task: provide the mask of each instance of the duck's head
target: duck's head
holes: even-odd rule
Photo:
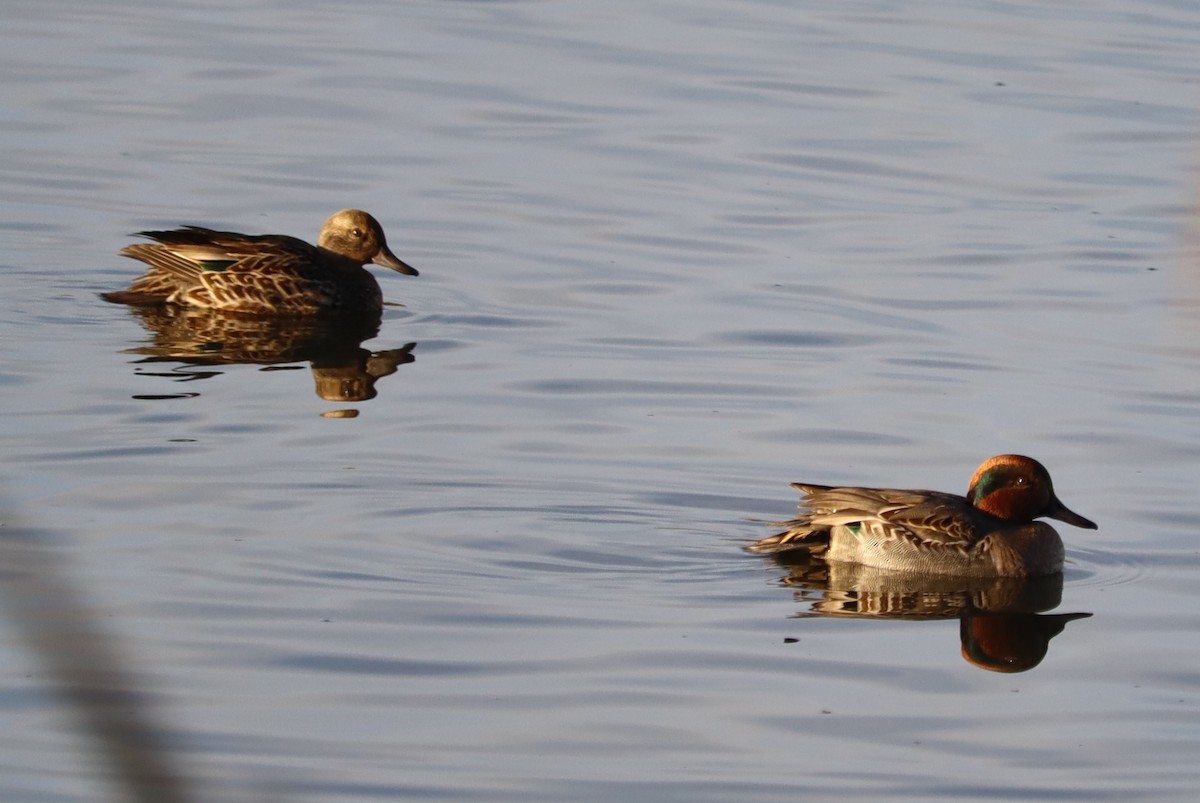
[[[355,209],[347,209],[339,212],[328,219],[323,226],[318,239],[318,247],[349,258],[361,265],[371,263],[387,267],[404,274],[416,276],[418,271],[397,258],[389,249],[382,228],[376,219],[366,212]]]
[[[1082,528],[1098,529],[1094,522],[1068,509],[1055,495],[1050,475],[1044,466],[1034,459],[1022,455],[1006,454],[993,457],[984,462],[973,475],[967,494],[968,501],[977,508],[1004,520],[1025,523],[1039,517],[1050,517]]]

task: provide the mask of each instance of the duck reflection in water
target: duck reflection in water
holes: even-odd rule
[[[917,575],[837,561],[828,561],[797,550],[772,554],[774,562],[789,572],[780,582],[793,590],[795,599],[807,608],[793,615],[798,618],[815,616],[911,620],[937,620],[958,619],[962,657],[973,665],[990,671],[1011,673],[1027,671],[1038,665],[1047,656],[1050,640],[1063,631],[1069,621],[1090,617],[1090,613],[1046,614],[1061,604],[1062,573],[1028,578],[1004,577],[981,578],[940,575]]]
[[[172,305],[131,307],[131,312],[152,335],[151,343],[129,349],[127,353],[145,355],[145,363],[174,361],[197,367],[240,364],[255,364],[271,367],[306,361],[310,362],[317,396],[335,402],[358,402],[374,399],[377,380],[395,373],[399,366],[415,361],[413,342],[396,349],[372,352],[360,344],[377,335],[382,315],[286,317],[253,316]],[[217,373],[209,371],[190,371],[183,379],[202,379]],[[349,418],[355,411],[339,411],[335,414]],[[158,374],[180,379],[180,373]]]

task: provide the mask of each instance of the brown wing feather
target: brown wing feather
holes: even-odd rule
[[[922,493],[919,499],[880,517],[889,523],[902,528],[920,541],[936,545],[970,547],[986,533],[1003,524],[969,504],[964,498],[956,495],[930,491]]]
[[[104,295],[107,300],[144,305],[168,302],[256,314],[308,314],[341,308],[371,308],[380,306],[382,301],[377,281],[353,259],[311,245],[299,239],[282,235],[246,235],[191,226],[178,229],[140,232],[155,243],[129,245],[119,253],[149,265],[145,274],[134,281],[128,290]]]
[[[154,240],[156,244],[134,244],[122,249],[120,253],[149,265],[147,272],[132,283],[128,290],[105,294],[105,299],[122,303],[151,304],[171,299],[205,307],[254,308],[264,311],[288,307],[314,311],[329,303],[330,294],[322,290],[319,276],[314,276],[315,248],[301,240],[280,235],[251,236],[193,226],[174,230],[139,232],[141,236]]]
[[[831,527],[873,522],[896,537],[945,546],[968,546],[979,538],[981,520],[989,517],[971,506],[962,497],[934,491],[825,486],[796,482],[793,486],[804,493],[798,518],[780,523],[786,530],[756,542],[749,549],[754,552],[774,552],[782,549],[805,548],[817,554],[828,543]]]
[[[199,263],[179,255],[168,247],[150,244],[135,244],[123,248],[119,253],[124,256],[135,259],[148,265],[150,270],[131,285],[131,290],[138,289],[138,284],[144,282],[147,290],[159,285],[165,287],[173,285],[175,289],[198,285],[202,267]]]
[[[239,272],[260,270],[268,266],[274,269],[281,266],[310,264],[320,262],[316,248],[302,240],[281,235],[267,235],[253,236],[189,226],[180,229],[165,231],[145,231],[138,234],[156,241],[157,245],[141,244],[127,246],[120,253],[159,268],[188,276],[195,276],[201,271],[213,271],[205,264],[228,262],[221,270]],[[329,254],[322,254],[327,261]]]

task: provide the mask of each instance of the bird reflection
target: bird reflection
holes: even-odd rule
[[[1046,657],[1051,639],[1063,631],[1069,621],[1092,616],[1088,613],[1049,614],[1061,604],[1062,573],[1036,578],[971,578],[936,575],[913,575],[840,562],[828,562],[792,552],[773,555],[771,559],[789,572],[780,582],[793,589],[795,599],[806,607],[795,617],[824,616],[916,620],[959,619],[962,656],[967,662],[989,671],[1014,673],[1033,669]]]
[[[272,366],[305,361],[310,362],[317,396],[332,402],[359,402],[376,398],[376,380],[395,373],[399,366],[414,361],[415,342],[402,347],[373,353],[360,345],[377,334],[381,320],[380,314],[337,317],[260,317],[167,305],[152,307],[131,307],[132,313],[152,336],[148,344],[129,349],[127,353],[145,355],[144,363],[175,361],[184,363],[188,368],[157,374],[143,371],[147,375],[169,376],[174,379],[197,380],[221,373],[204,368],[218,365],[249,364]],[[338,411],[345,416],[354,411]],[[141,395],[137,398],[161,398]]]

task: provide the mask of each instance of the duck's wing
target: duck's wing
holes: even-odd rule
[[[173,230],[143,232],[139,234],[156,242],[129,245],[119,253],[148,265],[146,273],[131,284],[128,290],[103,295],[110,301],[143,305],[175,301],[205,307],[241,308],[250,311],[269,311],[280,305],[279,299],[302,299],[304,308],[318,308],[327,300],[321,280],[324,255],[313,246],[299,239],[280,235],[248,235],[190,226]]]
[[[802,514],[793,520],[775,522],[775,525],[785,528],[780,532],[763,538],[745,548],[750,552],[763,554],[795,549],[805,550],[814,555],[821,555],[828,548],[830,527],[834,525],[818,519],[819,513],[832,513],[832,510],[806,510],[812,502],[814,494],[853,489],[842,489],[829,486],[795,483],[791,486],[804,491],[805,495],[800,504]]]
[[[128,246],[119,253],[149,265],[152,270],[175,277],[182,286],[193,286],[201,284],[206,274],[224,273],[241,275],[266,272],[283,275],[300,275],[304,267],[314,261],[315,247],[299,239],[280,235],[253,236],[192,226],[174,230],[139,232],[140,236],[154,240],[155,244],[137,244]]]
[[[936,491],[827,486],[795,482],[792,486],[803,492],[799,517],[779,524],[786,529],[749,546],[750,551],[761,553],[800,548],[819,554],[828,543],[830,531],[833,527],[866,525],[879,537],[908,540],[927,545],[970,547],[978,537],[977,512],[961,497]]]
[[[937,491],[848,487],[830,487],[796,484],[806,495],[801,504],[804,519],[812,524],[827,527],[865,523],[878,525],[888,534],[931,544],[970,547],[978,537],[982,513],[974,508],[961,496]]]

